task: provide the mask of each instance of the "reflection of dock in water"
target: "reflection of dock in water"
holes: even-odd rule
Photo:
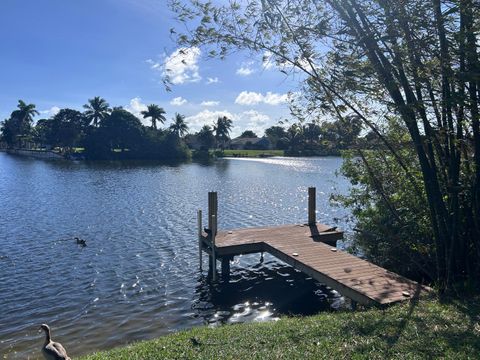
[[[316,223],[315,214],[316,193],[315,188],[309,188],[309,219],[307,224],[285,225],[269,227],[248,228],[225,231],[217,231],[217,213],[218,205],[216,192],[209,193],[208,228],[203,229],[200,209],[198,214],[199,238],[199,253],[201,265],[203,250],[209,254],[209,264],[213,279],[216,280],[216,264],[219,259],[222,264],[222,276],[228,276],[230,271],[230,261],[237,255],[263,252],[267,252],[318,281],[325,284],[352,300],[353,304],[358,303],[365,305],[384,305],[406,300],[430,289],[413,281],[343,251],[337,250],[335,246],[336,241],[343,238],[343,232],[325,225]]]

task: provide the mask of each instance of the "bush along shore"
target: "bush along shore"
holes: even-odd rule
[[[435,298],[413,300],[384,309],[374,309],[328,313],[323,313],[308,317],[283,318],[275,322],[268,322],[226,325],[213,328],[207,327],[200,327],[180,332],[153,340],[135,343],[127,346],[85,356],[81,360],[122,359],[295,359],[419,359],[435,358],[458,359],[475,359],[480,353],[480,298],[476,297],[462,300],[451,300],[441,301]]]

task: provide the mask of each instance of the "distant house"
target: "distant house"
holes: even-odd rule
[[[258,138],[254,138],[238,137],[233,139],[229,142],[228,147],[233,150],[267,150],[271,148],[271,144],[267,137]]]

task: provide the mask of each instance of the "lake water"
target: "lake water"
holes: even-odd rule
[[[120,163],[44,161],[12,156],[0,152],[0,355],[17,359],[39,358],[44,335],[38,332],[39,323],[47,323],[52,327],[54,340],[62,342],[72,357],[138,340],[152,338],[196,325],[273,320],[287,314],[311,314],[344,306],[344,299],[337,293],[270,256],[251,255],[236,257],[232,265],[230,281],[211,285],[198,270],[196,210],[202,208],[206,214],[208,191],[218,191],[220,229],[303,222],[307,219],[307,186],[317,186],[317,220],[349,230],[352,225],[349,211],[329,203],[330,193],[345,193],[349,187],[346,179],[335,175],[341,164],[341,158],[307,158],[223,159],[208,165],[193,163],[170,166],[147,163]],[[79,247],[73,239],[76,235],[87,240],[87,247]]]

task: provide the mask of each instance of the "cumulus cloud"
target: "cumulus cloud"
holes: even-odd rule
[[[219,83],[219,81],[218,77],[207,77],[207,79],[206,84],[208,85],[212,84]]]
[[[254,64],[253,60],[248,62],[246,62],[242,63],[240,68],[236,70],[236,74],[242,76],[248,76],[254,73],[255,71],[252,67]]]
[[[221,103],[218,101],[202,101],[200,105],[203,106],[209,107],[216,106],[217,106]]]
[[[168,56],[165,57],[163,61],[156,61],[152,59],[145,60],[150,66],[150,68],[161,73],[163,77],[167,77],[173,84],[181,84],[200,81],[201,77],[199,73],[199,67],[198,62],[202,51],[197,47],[193,47],[191,48],[180,48],[176,50]]]
[[[289,94],[280,94],[276,93],[268,92],[264,95],[261,93],[245,91],[242,91],[237,97],[235,101],[236,104],[245,105],[256,105],[262,103],[270,105],[277,105],[282,104],[287,102],[289,98]]]
[[[181,106],[187,103],[187,100],[185,99],[180,96],[181,97],[176,97],[171,100],[170,103],[171,105],[176,106]]]
[[[206,109],[196,114],[191,116],[187,116],[185,120],[188,122],[190,128],[194,131],[200,130],[202,126],[206,124],[209,125],[213,124],[218,118],[225,116],[235,121],[236,116],[228,111],[224,110],[225,111],[213,111]]]
[[[269,92],[268,91],[264,97],[263,102],[270,105],[277,105],[288,102],[289,96],[288,94],[280,94]]]
[[[52,117],[56,115],[60,110],[61,109],[57,106],[52,106],[51,108],[46,110],[40,111],[40,114],[45,115],[48,117]]]
[[[144,119],[142,114],[141,113],[142,111],[146,111],[147,109],[147,105],[143,103],[140,97],[136,97],[132,99],[131,99],[129,103],[130,104],[123,108],[128,111],[134,115],[141,120],[144,125],[149,125],[150,123],[149,119]]]
[[[242,105],[254,105],[258,104],[262,102],[264,97],[261,93],[252,92],[246,91],[242,91],[237,97],[235,101],[235,103]]]
[[[251,109],[252,110],[245,111],[240,115],[239,119],[239,127],[241,127],[242,131],[248,129],[254,131],[258,136],[262,136],[266,128],[270,126],[271,118],[267,115],[259,112],[255,110]]]

